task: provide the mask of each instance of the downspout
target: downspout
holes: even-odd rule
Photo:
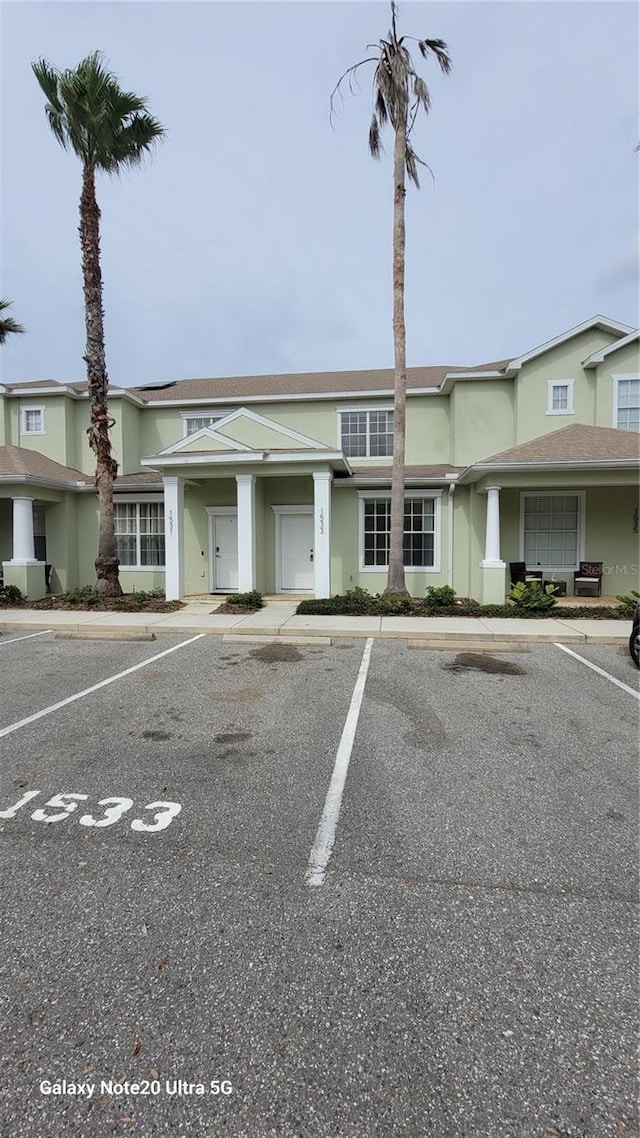
[[[448,543],[447,566],[447,584],[452,587],[453,585],[453,558],[454,554],[453,507],[453,497],[456,485],[452,483],[449,487],[448,502]]]

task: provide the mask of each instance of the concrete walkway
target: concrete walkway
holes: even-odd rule
[[[459,647],[487,642],[496,650],[533,642],[589,643],[627,643],[632,621],[572,619],[568,608],[554,618],[544,619],[441,617],[372,617],[295,615],[298,600],[269,601],[261,611],[248,615],[217,614],[215,600],[189,602],[181,611],[169,614],[13,609],[0,609],[0,633],[26,633],[50,629],[60,634],[112,638],[145,637],[162,633],[183,634],[209,633],[232,639],[270,640],[276,637],[282,641],[304,643],[320,637],[327,643],[338,638],[368,637],[406,640],[416,647],[444,648],[453,642]]]

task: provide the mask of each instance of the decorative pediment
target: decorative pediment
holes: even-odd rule
[[[160,452],[164,455],[183,453],[193,453],[257,452],[326,451],[327,445],[246,408],[242,407],[219,420],[214,427],[206,427],[178,441]]]

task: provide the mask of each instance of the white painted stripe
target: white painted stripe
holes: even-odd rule
[[[176,651],[193,643],[206,634],[199,634],[143,661],[96,684],[50,706],[34,714],[12,724],[0,730],[0,739],[54,712],[123,678]]]
[[[327,866],[334,846],[343,793],[360,712],[373,644],[373,639],[369,638],[366,642],[349,709],[337,753],[333,772],[315,839],[310,855],[306,878],[307,885],[314,887],[323,885]]]
[[[565,645],[557,642],[555,646],[567,653],[600,675],[606,678],[612,683],[640,701],[640,692],[639,692],[611,675],[606,671],[580,655]]]
[[[52,628],[51,630],[46,630],[35,633],[13,638],[13,639],[5,641],[5,640],[0,641],[0,647],[17,642],[32,638],[41,636],[53,632]]]

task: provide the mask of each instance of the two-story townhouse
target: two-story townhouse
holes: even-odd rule
[[[393,431],[393,371],[383,370],[179,380],[163,384],[110,389],[114,452],[120,465],[114,505],[123,588],[165,587],[167,598],[258,589],[265,593],[328,596],[358,585],[381,592],[386,582]],[[640,413],[640,332],[610,319],[596,317],[519,357],[469,368],[437,366],[408,368],[405,539],[406,584],[413,595],[422,595],[428,585],[452,584],[458,594],[501,602],[509,585],[508,562],[521,561],[572,589],[573,574],[583,559],[603,561],[606,595],[638,588],[638,481]],[[93,582],[98,526],[92,455],[87,442],[88,405],[85,385],[37,381],[0,387],[0,554],[5,578],[34,598],[45,591],[45,576],[55,591]]]

